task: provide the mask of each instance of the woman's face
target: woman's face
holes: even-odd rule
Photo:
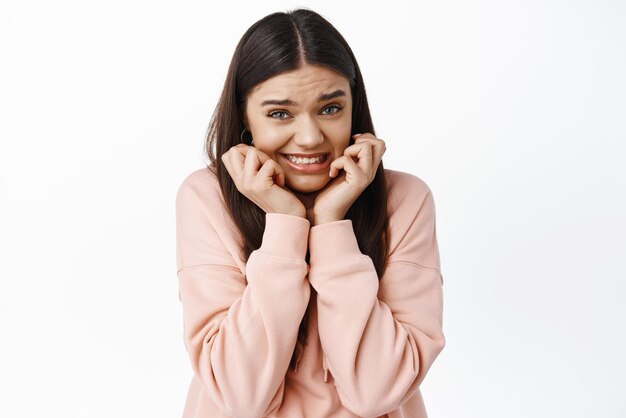
[[[251,133],[256,148],[265,153],[284,169],[286,186],[292,190],[301,193],[308,193],[320,190],[330,181],[329,172],[330,163],[341,155],[350,143],[352,111],[352,98],[348,79],[328,68],[321,66],[305,65],[299,69],[281,74],[271,78],[255,87],[248,96],[244,116],[244,124]],[[316,159],[319,155],[323,160]]]

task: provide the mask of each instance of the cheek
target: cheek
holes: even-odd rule
[[[347,147],[353,144],[354,142],[350,136],[350,130],[348,129],[341,135],[335,135],[332,140],[333,146],[336,156],[341,156]]]
[[[254,136],[253,134],[254,145],[256,148],[265,153],[272,158],[276,160],[278,159],[277,151],[283,148],[289,137],[277,130],[269,129],[258,130]]]

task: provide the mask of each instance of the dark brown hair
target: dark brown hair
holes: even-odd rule
[[[295,70],[306,64],[325,66],[341,74],[349,80],[352,96],[352,134],[368,132],[375,135],[363,81],[355,56],[343,36],[324,18],[312,10],[302,8],[291,11],[272,13],[253,24],[245,33],[237,45],[230,64],[221,96],[211,119],[206,137],[204,151],[215,168],[220,187],[231,216],[244,238],[244,259],[248,259],[250,253],[260,247],[265,226],[265,212],[239,192],[221,160],[222,155],[241,141],[240,136],[244,128],[243,117],[247,96],[255,86],[272,77],[288,71]],[[386,181],[382,161],[373,180],[349,209],[345,218],[351,220],[361,252],[371,257],[379,278],[383,276],[387,247],[386,231],[388,225]],[[299,328],[298,341],[305,345],[309,313],[307,310]],[[292,368],[297,354],[295,349],[291,364]]]

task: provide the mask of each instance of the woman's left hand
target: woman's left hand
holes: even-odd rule
[[[330,176],[334,177],[317,195],[314,203],[312,224],[315,225],[344,219],[346,213],[351,206],[374,178],[383,155],[386,149],[384,141],[369,133],[365,133],[358,136],[353,136],[355,140],[353,145],[347,147],[342,156],[334,160],[330,166]],[[345,170],[340,176],[336,177],[341,169]]]

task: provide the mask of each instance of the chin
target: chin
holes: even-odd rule
[[[298,179],[288,178],[286,180],[286,184],[288,188],[296,192],[301,193],[311,193],[316,192],[320,190],[326,186],[330,179],[325,180],[324,178],[324,174],[316,176],[309,176],[312,178],[296,178]]]

